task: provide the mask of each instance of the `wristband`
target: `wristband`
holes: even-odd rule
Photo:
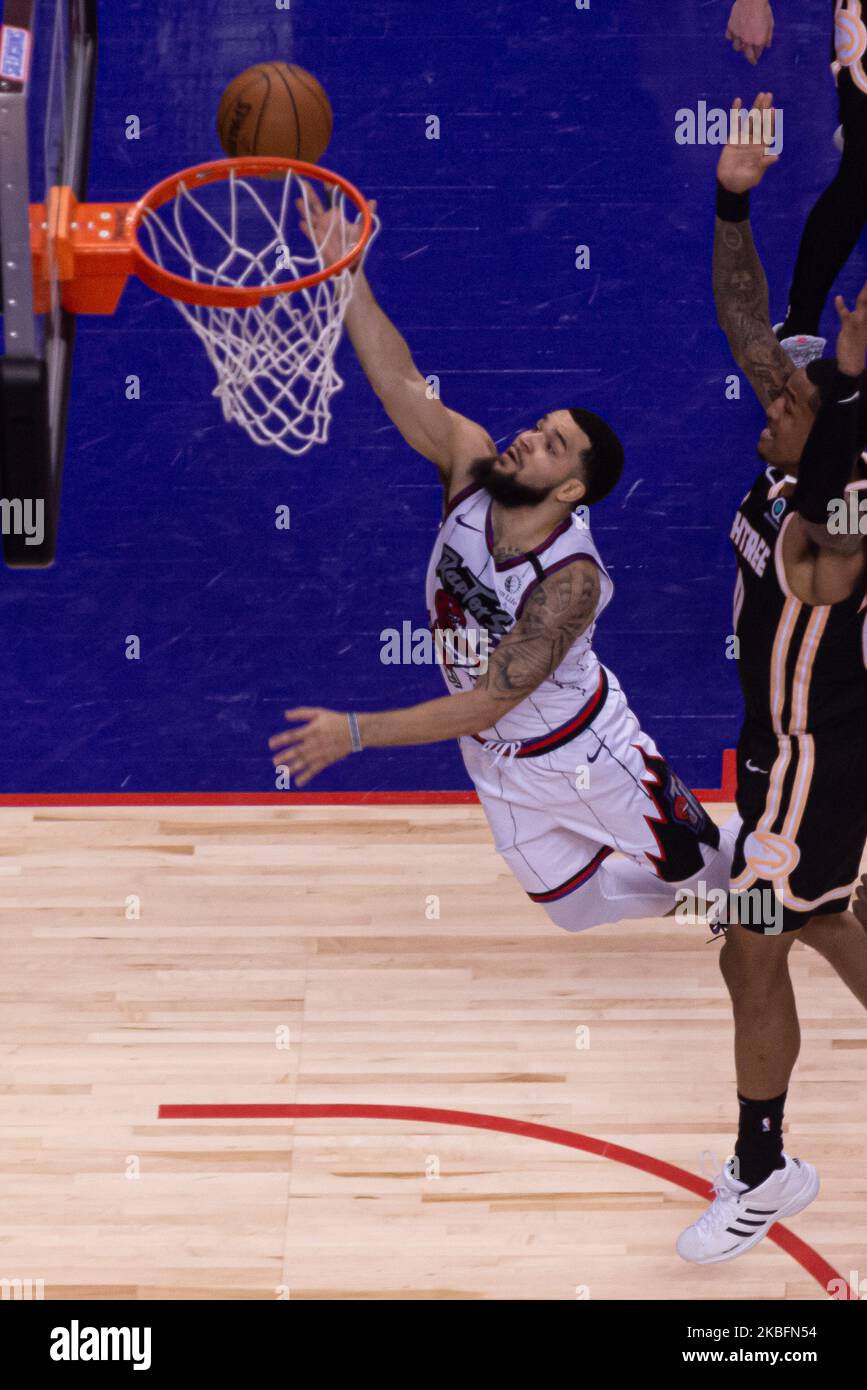
[[[349,725],[352,752],[361,752],[363,747],[358,722],[358,716],[354,713],[348,713],[347,717]]]
[[[729,222],[741,222],[749,219],[750,203],[749,191],[742,193],[736,193],[726,189],[717,179],[716,190],[716,214],[721,220]]]
[[[861,388],[864,384],[864,378],[861,372],[853,376],[845,372],[837,366],[829,395],[837,404],[847,404],[854,398],[859,398]]]

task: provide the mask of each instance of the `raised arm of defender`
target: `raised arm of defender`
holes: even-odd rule
[[[765,409],[782,391],[795,366],[779,344],[770,322],[767,280],[753,240],[749,221],[748,192],[757,186],[777,157],[769,154],[761,137],[764,111],[773,112],[771,93],[760,93],[752,110],[761,114],[749,124],[748,137],[724,146],[717,168],[718,185],[723,191],[718,201],[713,253],[713,288],[718,320],[736,360]],[[741,111],[742,101],[736,98],[731,110]]]
[[[482,426],[443,405],[416,367],[404,338],[378,304],[362,267],[354,273],[353,293],[345,317],[345,327],[365,374],[388,415],[410,447],[437,466],[448,493],[462,487],[471,460],[495,452],[495,446]],[[340,210],[325,208],[312,188],[308,189],[312,225],[302,220],[302,230],[329,256],[355,243],[353,224],[346,222]],[[297,204],[303,220],[304,206],[300,199]]]
[[[864,546],[860,534],[839,536],[828,530],[828,502],[841,498],[851,478],[857,453],[856,432],[859,408],[859,379],[867,346],[867,286],[850,314],[840,296],[836,302],[842,325],[836,351],[840,370],[832,394],[820,411],[800,457],[799,483],[791,507],[798,521],[785,534],[782,555],[787,581],[798,599],[813,605],[833,604],[849,597],[863,580]],[[762,137],[773,136],[772,95],[762,92],[755,101],[749,126],[723,148],[717,171],[717,211],[713,258],[713,288],[718,318],[734,356],[767,411],[786,389],[796,367],[777,339],[770,324],[767,281],[753,241],[749,221],[749,194],[775,161]],[[739,98],[731,109],[741,111]]]

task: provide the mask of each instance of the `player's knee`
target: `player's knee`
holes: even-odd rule
[[[600,889],[598,879],[593,879],[557,900],[541,904],[552,922],[561,929],[572,933],[580,932],[592,927],[609,923],[613,920],[611,903],[606,899]]]
[[[719,958],[719,968],[730,994],[734,994],[744,972],[741,961],[727,935],[721,947]]]
[[[789,951],[781,952],[770,947],[770,941],[761,935],[730,928],[727,933],[721,949],[719,961],[720,969],[733,1002],[736,1014],[758,1013],[772,1005],[776,996],[790,988],[787,959]]]

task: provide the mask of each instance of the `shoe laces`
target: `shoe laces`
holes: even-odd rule
[[[710,1179],[714,1194],[714,1200],[708,1209],[695,1223],[696,1228],[705,1233],[715,1232],[729,1224],[737,1207],[741,1193],[732,1187],[732,1180],[727,1171],[728,1159],[723,1165],[711,1150],[703,1150],[700,1160],[700,1170],[703,1176]]]

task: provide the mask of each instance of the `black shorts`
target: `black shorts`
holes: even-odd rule
[[[743,820],[733,858],[731,884],[734,893],[752,895],[737,918],[749,929],[770,934],[798,929],[814,917],[845,911],[857,880],[867,839],[867,716],[817,735],[778,737],[771,729],[747,721],[742,728],[737,751],[737,808]]]

